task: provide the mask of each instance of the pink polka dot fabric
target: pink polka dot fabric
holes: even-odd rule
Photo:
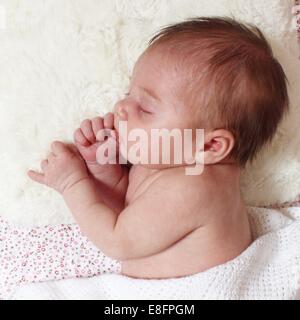
[[[106,256],[100,251],[85,237],[81,234],[78,224],[39,227],[30,229],[15,227],[11,225],[0,217],[0,299],[8,299],[10,295],[16,287],[22,284],[54,280],[73,278],[90,277],[102,274],[111,273],[121,273],[121,263]]]

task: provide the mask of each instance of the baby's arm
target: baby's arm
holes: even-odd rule
[[[35,181],[57,190],[63,196],[66,203],[77,221],[82,232],[105,254],[117,260],[126,260],[145,257],[158,253],[168,248],[194,230],[199,227],[199,207],[195,205],[195,199],[200,195],[197,186],[191,186],[190,176],[169,174],[167,170],[153,181],[151,185],[129,205],[120,212],[111,208],[105,203],[104,198],[99,191],[95,180],[89,176],[84,161],[72,148],[60,142],[54,142],[51,146],[52,151],[46,159],[41,162],[42,173],[31,170],[28,173],[29,177]]]
[[[125,199],[128,186],[129,172],[129,168],[124,165],[116,165],[120,171],[117,179],[114,184],[110,183],[106,183],[105,176],[102,182],[100,178],[94,180],[97,186],[98,193],[102,195],[103,200],[105,204],[115,211],[119,213],[124,209],[125,205]],[[114,175],[116,172],[114,168],[112,168],[112,172],[109,170],[102,174],[106,176],[109,175]]]
[[[138,197],[135,201],[123,210],[119,215],[105,205],[97,191],[95,183],[91,180],[87,179],[80,181],[69,189],[63,194],[66,203],[70,209],[84,234],[102,251],[107,255],[113,258],[121,261],[149,256],[160,252],[166,249],[200,226],[194,209],[189,207],[189,201],[183,206],[178,206],[178,202],[174,201],[174,196],[182,193],[186,187],[185,185],[171,183],[171,178],[163,179],[158,178],[147,190],[143,195]],[[164,190],[163,197],[161,190]],[[164,187],[168,184],[168,188]]]

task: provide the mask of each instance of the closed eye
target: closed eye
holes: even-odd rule
[[[140,113],[150,115],[154,113],[150,111],[149,111],[146,109],[140,106],[139,107],[139,111]],[[126,92],[124,95],[125,97],[129,97],[130,96],[130,92]]]
[[[151,115],[152,113],[153,115],[153,113],[147,110],[146,110],[140,106],[140,108],[139,106],[140,112]]]

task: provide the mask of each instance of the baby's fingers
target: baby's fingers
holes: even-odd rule
[[[80,127],[83,134],[86,139],[92,144],[95,142],[95,136],[93,131],[92,124],[91,120],[87,119],[82,122]]]
[[[44,173],[48,165],[48,160],[43,160],[41,163],[41,168]]]
[[[116,140],[117,134],[116,136],[116,131],[111,129],[103,129],[99,131],[96,136],[96,140],[100,142],[104,142],[106,140],[111,137]]]
[[[39,173],[32,170],[29,170],[27,174],[28,174],[29,178],[33,179],[32,180],[41,184],[44,184],[44,178],[45,180],[44,174]]]
[[[105,128],[108,129],[113,129],[114,125],[114,114],[111,112],[110,112],[106,114],[103,119],[104,125]]]
[[[75,132],[74,135],[74,139],[75,143],[79,144],[86,147],[90,145],[90,144],[89,140],[85,137],[81,129],[82,128],[78,128]]]
[[[100,117],[96,117],[91,120],[93,132],[95,137],[96,137],[98,132],[104,128],[103,119]]]

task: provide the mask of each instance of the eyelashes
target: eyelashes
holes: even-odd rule
[[[152,115],[153,113],[144,109],[144,107],[143,109],[139,103],[138,107],[139,109],[139,113],[147,115]],[[124,92],[124,97],[126,97],[126,98],[130,96],[130,92],[126,92],[125,94]]]
[[[144,109],[140,106],[139,107],[139,111],[144,114],[151,115],[152,113]]]

